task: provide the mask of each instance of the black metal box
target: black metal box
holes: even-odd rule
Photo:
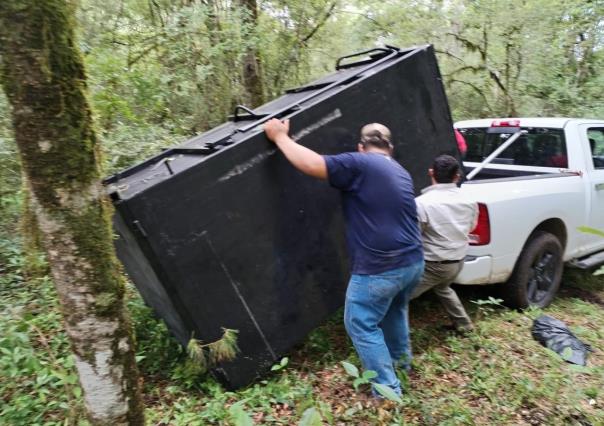
[[[237,359],[217,366],[212,372],[228,389],[244,386],[264,371],[343,304],[348,272],[339,194],[326,183],[298,173],[266,138],[260,125],[271,117],[291,118],[291,135],[300,143],[325,155],[355,150],[361,126],[371,122],[381,122],[392,130],[396,157],[415,179],[416,189],[428,185],[427,169],[435,156],[444,152],[458,156],[452,123],[435,56],[431,45],[408,49],[382,48],[340,59],[335,72],[306,86],[290,90],[281,97],[253,111],[239,106],[230,121],[104,181],[115,204],[114,224],[119,237],[116,243],[118,255],[147,304],[152,307],[184,346],[192,336],[208,343],[221,337],[223,327],[239,330]],[[363,58],[350,62],[356,55]]]

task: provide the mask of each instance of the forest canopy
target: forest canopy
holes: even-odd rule
[[[78,11],[79,44],[84,56],[97,129],[103,145],[107,174],[121,169],[191,135],[202,132],[224,121],[236,104],[253,105],[274,98],[285,90],[332,70],[337,57],[384,44],[402,47],[430,43],[435,46],[454,120],[494,116],[557,116],[602,117],[604,112],[601,90],[604,85],[604,75],[598,72],[604,62],[604,2],[577,0],[479,0],[405,0],[380,2],[323,0],[298,1],[80,0]],[[0,139],[4,168],[15,169],[6,100],[0,100]],[[247,78],[245,69],[251,66],[259,78]]]

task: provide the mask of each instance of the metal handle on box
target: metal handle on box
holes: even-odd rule
[[[354,53],[350,55],[344,56],[337,59],[335,69],[338,70],[342,68],[353,66],[355,65],[355,62],[343,65],[341,63],[346,59],[352,58],[360,56],[366,55],[373,52],[381,52],[387,54],[397,50],[390,48],[374,48],[365,51]],[[376,56],[372,58],[372,62],[382,58],[380,56]],[[367,62],[365,60],[361,61],[362,63]]]
[[[241,109],[242,110],[249,114],[251,117],[256,118],[261,118],[266,115],[256,113],[255,111],[243,105],[237,105],[234,110],[233,115],[233,121],[237,122],[240,117],[239,117],[238,113]]]
[[[237,129],[236,132],[245,132],[255,128],[261,124],[273,118],[281,118],[286,115],[284,112],[290,111],[290,112],[300,107],[301,104],[316,97],[337,86],[340,85],[354,77],[360,75],[370,69],[383,63],[400,54],[410,55],[411,54],[418,49],[408,52],[401,52],[400,50],[393,48],[377,48],[364,52],[360,52],[356,54],[340,58],[339,60],[354,56],[358,56],[365,53],[377,50],[387,53],[387,55],[377,57],[369,64],[361,69],[353,75],[348,75],[340,80],[335,81],[315,92],[286,106],[279,111],[273,113],[265,116],[247,126]]]

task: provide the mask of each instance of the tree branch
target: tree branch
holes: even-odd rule
[[[338,0],[334,0],[329,6],[326,10],[323,16],[311,30],[307,35],[297,40],[297,45],[302,45],[306,46],[310,40],[324,25],[329,18],[333,13],[338,2]],[[286,60],[282,62],[282,64],[279,68],[275,82],[275,86],[279,86],[281,82],[281,75],[283,75],[285,71],[295,59],[298,53],[299,48],[295,49],[292,49]]]
[[[463,63],[465,63],[465,61],[461,58],[454,54],[446,50],[442,50],[438,49],[435,48],[435,53],[442,54],[457,60]]]
[[[446,85],[450,87],[453,83],[457,83],[461,84],[466,85],[469,87],[479,95],[483,100],[488,109],[489,113],[492,113],[493,111],[486,96],[484,94],[482,90],[478,87],[472,83],[463,80],[451,79],[450,79]]]
[[[310,32],[303,38],[300,41],[301,44],[306,44],[319,30],[319,29],[323,27],[326,22],[332,14],[337,4],[337,0],[333,1],[324,15]]]
[[[486,63],[486,51],[479,45],[467,39],[456,33],[448,32],[446,34],[454,37],[458,41],[465,47],[471,51],[475,52],[479,52],[481,57],[482,61]]]

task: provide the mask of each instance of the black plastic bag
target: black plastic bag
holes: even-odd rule
[[[533,321],[532,334],[533,338],[546,347],[561,355],[564,360],[570,363],[585,366],[588,352],[592,351],[591,347],[578,339],[568,328],[564,322],[546,315],[543,315]]]

